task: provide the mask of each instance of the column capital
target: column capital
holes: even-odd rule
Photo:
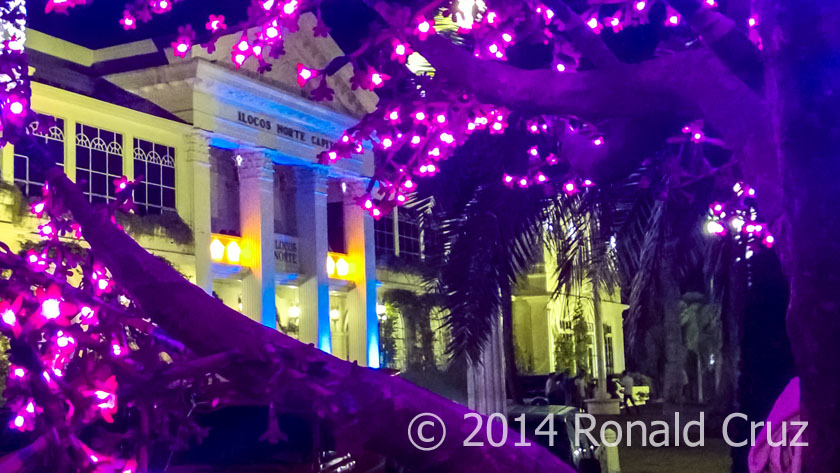
[[[210,142],[212,137],[211,133],[201,129],[193,129],[187,138],[187,151],[188,161],[193,162],[207,163],[209,165]]]
[[[241,179],[258,179],[273,180],[274,168],[273,162],[263,151],[244,151],[237,154],[237,163],[239,174]],[[241,155],[241,161],[239,158]]]
[[[342,176],[340,179],[346,184],[348,196],[360,196],[367,193],[367,187],[370,181],[370,177],[354,177]],[[349,203],[355,205],[354,199],[345,199]]]

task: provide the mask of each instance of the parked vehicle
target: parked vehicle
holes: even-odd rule
[[[541,445],[563,461],[576,469],[579,473],[601,473],[601,465],[595,455],[595,445],[591,444],[586,436],[582,436],[579,446],[575,444],[575,415],[584,411],[570,406],[544,405],[516,405],[510,407],[508,412],[509,426],[515,432],[521,432],[522,427],[521,423],[524,415],[524,429],[526,438],[530,441]],[[538,430],[542,432],[548,432],[548,425],[543,423],[549,415],[554,417],[554,423],[553,427],[556,434],[552,445],[549,435],[538,434]]]

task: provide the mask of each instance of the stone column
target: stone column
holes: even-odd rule
[[[314,344],[323,351],[331,353],[332,346],[329,313],[330,309],[329,282],[326,267],[328,248],[327,217],[327,171],[320,168],[295,167],[296,189],[296,213],[298,234],[300,271],[302,280],[299,289],[299,298],[301,311],[299,323],[301,341]]]
[[[505,365],[503,345],[500,327],[502,321],[498,318],[494,322],[491,335],[485,346],[481,356],[481,364],[470,363],[467,370],[468,407],[480,413],[487,415],[495,413],[506,414]]]
[[[242,258],[244,263],[249,265],[250,271],[243,280],[243,313],[254,320],[272,328],[276,328],[274,240],[274,203],[273,183],[274,173],[273,162],[262,152],[241,152],[242,159],[239,167],[240,187],[240,210],[242,241]]]
[[[357,361],[360,365],[378,368],[380,360],[379,355],[379,334],[378,317],[376,311],[377,300],[376,285],[376,265],[373,220],[364,209],[358,206],[350,196],[359,194],[352,189],[353,186],[348,186],[344,207],[348,254],[355,286],[349,293],[347,298],[349,323],[349,361]]]
[[[195,284],[200,287],[208,293],[212,293],[213,284],[211,270],[211,260],[209,250],[211,239],[211,173],[209,157],[210,153],[209,136],[202,130],[195,130],[190,137],[187,159],[187,171],[190,175],[188,182],[190,182],[192,228],[194,236],[195,266]]]

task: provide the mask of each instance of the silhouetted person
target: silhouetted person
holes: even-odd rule
[[[622,399],[622,404],[625,409],[625,413],[630,414],[630,406],[632,403],[634,413],[638,414],[638,410],[633,397],[633,390],[635,382],[632,376],[625,370],[622,373],[619,382],[622,385],[624,392]]]

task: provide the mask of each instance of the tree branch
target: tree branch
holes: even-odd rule
[[[733,74],[755,91],[761,91],[763,87],[764,77],[762,61],[758,49],[744,34],[736,25],[734,21],[716,10],[702,7],[698,0],[669,0],[670,4],[683,15],[692,27],[709,47]]]
[[[465,407],[418,387],[405,380],[343,361],[258,323],[229,308],[186,280],[175,270],[147,252],[125,233],[111,223],[104,209],[92,207],[79,188],[58,169],[49,172],[49,182],[57,198],[82,227],[84,237],[98,258],[106,264],[113,277],[153,321],[196,353],[206,356],[239,350],[245,360],[265,360],[269,370],[272,353],[293,358],[314,368],[308,376],[310,383],[295,383],[296,395],[309,400],[323,399],[326,391],[330,397],[339,448],[352,452],[364,450],[381,454],[419,471],[463,472],[474,471],[506,473],[512,471],[546,471],[570,473],[574,470],[538,445],[524,447],[514,445],[520,437],[518,433],[510,431],[505,444],[497,448],[489,447],[486,430],[491,430],[494,439],[502,439],[501,423],[495,422],[492,429],[482,429],[473,440],[485,442],[485,447],[463,448],[464,442],[471,433],[473,425],[464,422],[464,416],[471,411]],[[435,451],[420,451],[410,442],[407,433],[411,420],[426,412],[439,416],[447,427],[447,437]]]
[[[546,5],[552,9],[556,14],[558,19],[565,25],[565,32],[572,44],[587,58],[591,61],[596,68],[610,67],[620,63],[618,59],[602,40],[601,36],[595,33],[591,28],[586,25],[577,13],[572,10],[564,0],[546,0]]]

